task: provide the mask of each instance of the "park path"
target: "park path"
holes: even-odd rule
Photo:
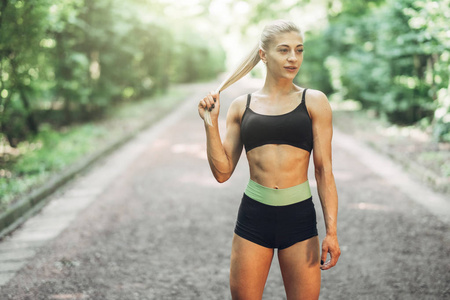
[[[53,200],[42,212],[0,243],[0,299],[92,299],[96,300],[161,299],[230,299],[228,284],[230,249],[236,213],[249,176],[244,155],[232,178],[224,184],[217,184],[210,173],[206,158],[204,130],[196,111],[196,103],[203,94],[216,87],[211,84],[200,84],[193,95],[172,114],[105,159],[52,196]],[[449,200],[433,193],[412,179],[388,160],[336,130],[333,145],[334,172],[340,200],[338,229],[342,255],[337,267],[323,273],[321,299],[450,299],[449,216]],[[244,80],[222,93],[222,129],[223,133],[225,112],[231,100],[237,96],[255,90],[260,81]],[[280,272],[275,258],[263,299],[285,299]],[[319,236],[324,237],[324,226],[311,167],[310,179],[318,217]]]

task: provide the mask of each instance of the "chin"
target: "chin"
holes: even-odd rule
[[[295,74],[288,74],[281,77],[283,78],[293,80],[297,75],[297,73]]]

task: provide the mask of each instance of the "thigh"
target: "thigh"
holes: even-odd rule
[[[235,234],[233,240],[232,247],[230,273],[230,287],[233,300],[245,299],[246,300],[261,300],[273,256],[273,249],[264,247],[249,241]]]
[[[283,279],[288,300],[300,300],[318,299],[320,291],[321,272],[320,267],[320,249],[318,236],[309,239],[295,244],[285,249],[278,251],[278,256]]]

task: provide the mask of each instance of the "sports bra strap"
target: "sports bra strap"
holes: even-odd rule
[[[301,104],[306,107],[305,98],[305,96],[307,89],[306,87],[303,92],[302,97]]]
[[[251,99],[251,95],[249,92],[247,99],[246,109],[247,108],[249,108],[250,103]]]

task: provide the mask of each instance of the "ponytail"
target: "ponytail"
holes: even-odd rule
[[[304,39],[303,33],[294,23],[290,21],[280,20],[276,20],[270,24],[266,25],[261,35],[260,41],[258,44],[241,63],[237,68],[232,74],[228,76],[226,80],[222,82],[218,89],[217,88],[216,93],[219,93],[224,90],[247,74],[257,65],[260,60],[259,49],[263,49],[265,51],[269,49],[268,44],[277,36],[282,33],[293,32],[297,32]],[[204,120],[208,125],[212,126],[212,123],[209,110],[205,110]]]
[[[233,73],[230,74],[220,85],[216,91],[216,93],[219,93],[227,88],[250,72],[258,63],[260,60],[259,51],[260,47],[259,42],[252,50],[248,55],[240,64]],[[205,110],[204,119],[208,125],[213,126],[212,123],[209,110]]]

